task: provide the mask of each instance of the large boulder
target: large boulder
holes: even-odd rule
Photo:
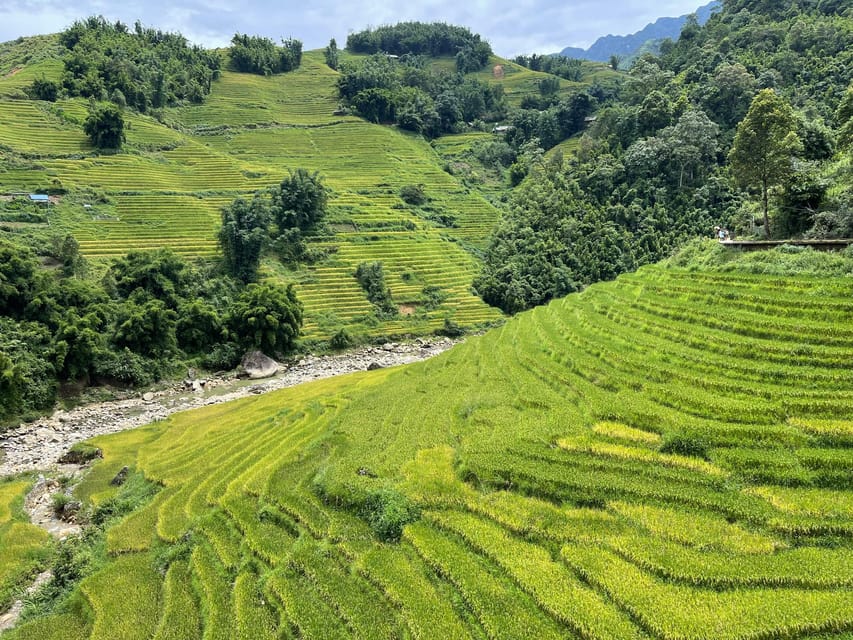
[[[279,365],[276,361],[259,351],[248,351],[244,356],[241,362],[241,367],[244,373],[244,376],[250,379],[259,379],[271,377],[277,373],[279,369]]]

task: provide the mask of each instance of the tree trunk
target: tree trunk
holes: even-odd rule
[[[763,210],[764,231],[765,239],[770,239],[770,227],[768,209],[769,209],[768,194],[768,188],[767,179],[762,180]]]

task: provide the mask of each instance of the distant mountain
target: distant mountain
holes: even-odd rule
[[[663,17],[648,25],[643,29],[633,34],[621,36],[609,35],[599,38],[590,48],[585,50],[577,47],[568,47],[562,50],[559,55],[572,58],[586,59],[595,61],[608,62],[613,54],[623,58],[632,57],[649,42],[659,42],[666,38],[677,39],[689,15],[684,15],[678,18],[670,17]],[[712,14],[721,8],[721,1],[714,0],[708,4],[695,11],[700,25],[705,24]]]

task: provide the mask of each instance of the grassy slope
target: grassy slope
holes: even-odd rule
[[[50,104],[24,100],[19,90],[35,77],[59,78],[60,66],[54,58],[24,64],[31,45],[27,40],[0,57],[0,148],[7,162],[0,176],[0,190],[8,192],[62,186],[70,192],[51,213],[51,227],[75,234],[85,255],[96,258],[120,255],[132,249],[168,246],[188,256],[214,256],[218,251],[215,236],[222,204],[279,182],[289,169],[304,167],[322,172],[332,190],[330,234],[318,243],[332,251],[330,260],[292,274],[270,264],[268,275],[298,282],[307,317],[305,332],[309,338],[327,337],[343,326],[367,334],[426,333],[443,324],[445,316],[466,327],[495,320],[500,316],[469,291],[477,263],[466,247],[480,247],[497,217],[497,209],[442,170],[440,158],[424,140],[393,129],[368,124],[356,118],[336,116],[335,72],[323,65],[321,52],[308,52],[298,72],[270,78],[225,71],[206,104],[166,110],[162,124],[143,114],[130,116],[126,151],[116,156],[95,156],[81,129],[87,102],[77,99]],[[415,314],[379,323],[371,319],[372,307],[352,276],[358,262],[382,259],[395,302],[415,310]],[[431,202],[421,210],[405,206],[397,192],[406,184],[423,184]],[[439,286],[447,297],[437,310],[418,309],[424,286]],[[425,218],[438,212],[455,216],[456,227],[443,229]]]
[[[853,396],[850,261],[810,254],[749,256],[733,261],[714,246],[683,266],[653,266],[521,315],[506,325],[432,360],[404,368],[357,374],[182,414],[152,427],[98,439],[106,454],[85,492],[95,496],[121,464],[130,464],[165,486],[157,498],[109,533],[110,550],[121,559],[81,585],[95,615],[94,632],[143,613],[170,621],[177,602],[201,622],[205,637],[232,637],[236,628],[278,629],[286,637],[463,637],[714,638],[848,637],[853,627],[853,427],[848,409]],[[379,544],[366,522],[344,507],[383,487],[420,505],[421,520],[406,527],[400,544]],[[156,545],[179,543],[191,529],[194,548],[163,578],[149,570]],[[123,589],[143,594],[141,608],[110,596],[102,587],[122,568]],[[9,638],[36,638],[25,628]]]
[[[0,480],[0,611],[4,610],[13,601],[18,589],[28,581],[45,560],[48,542],[48,534],[37,526],[30,524],[22,508],[24,497],[33,484],[27,480]]]

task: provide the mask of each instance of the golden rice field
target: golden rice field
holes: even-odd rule
[[[853,633],[853,354],[853,279],[801,275],[752,275],[744,271],[696,271],[658,264],[530,311],[429,361],[401,368],[355,374],[173,416],[146,428],[96,439],[105,454],[77,493],[102,505],[119,491],[108,480],[126,464],[158,488],[155,497],[106,531],[108,563],[79,584],[75,607],[26,622],[3,640],[58,638],[449,638],[739,639],[773,638],[844,639]]]

